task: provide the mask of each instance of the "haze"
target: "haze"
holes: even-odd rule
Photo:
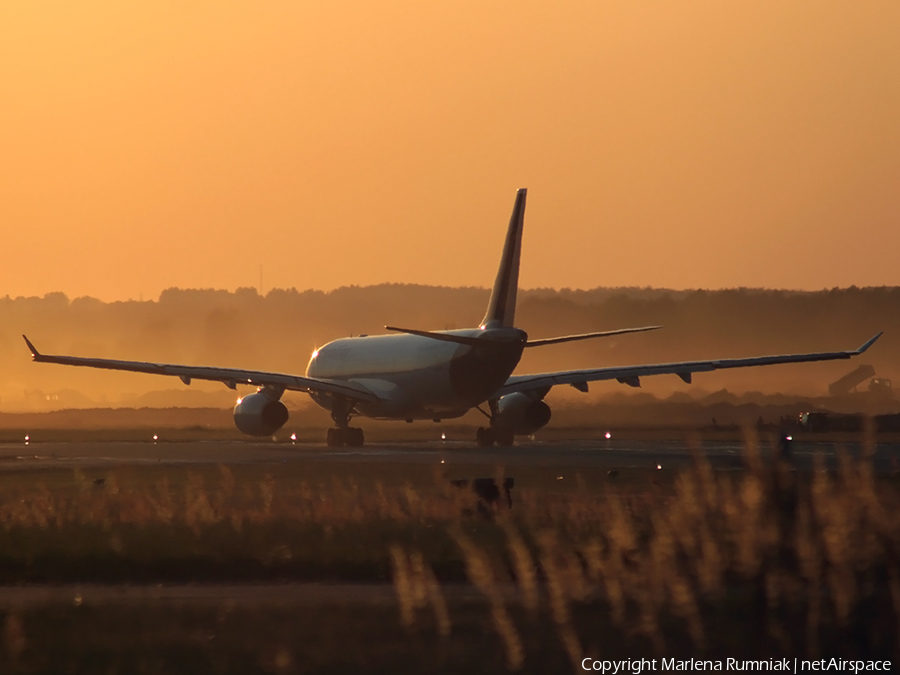
[[[521,283],[524,287],[589,288],[604,286],[817,288],[899,284],[900,214],[900,5],[894,0],[848,2],[587,0],[564,2],[172,2],[128,3],[88,0],[4,3],[0,11],[0,195],[0,295],[41,295],[54,291],[106,300],[155,298],[169,286],[232,289],[245,286],[273,287],[320,288],[393,282],[482,287],[491,284],[516,187],[530,187]]]
[[[89,297],[71,300],[59,292],[40,298],[0,298],[0,413],[16,410],[39,410],[113,405],[117,407],[232,406],[237,395],[219,383],[194,381],[188,388],[176,378],[33,363],[20,334],[25,332],[44,353],[217,366],[236,366],[273,372],[303,373],[313,349],[341,336],[381,332],[385,323],[439,329],[474,325],[482,316],[490,293],[487,289],[385,285],[337,289],[330,292],[273,290],[263,297],[250,287],[234,291],[166,289],[157,301],[105,303]],[[517,372],[523,373],[618,365],[853,349],[880,330],[886,333],[866,355],[854,362],[840,361],[697,373],[689,386],[673,375],[643,378],[640,391],[614,381],[593,383],[587,395],[568,387],[554,387],[549,397],[552,406],[565,399],[585,403],[610,394],[647,393],[663,397],[676,393],[696,396],[726,388],[732,393],[757,392],[823,396],[829,383],[864,363],[873,366],[877,375],[900,383],[900,287],[821,291],[812,293],[740,290],[683,292],[645,289],[618,289],[583,291],[526,291],[520,294],[516,323],[535,338],[655,324],[665,325],[663,330],[526,350]],[[310,403],[307,394],[285,395],[290,405]]]

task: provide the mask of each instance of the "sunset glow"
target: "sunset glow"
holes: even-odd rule
[[[0,11],[0,185],[3,244],[0,248],[0,295],[41,295],[55,291],[104,299],[154,299],[168,286],[233,289],[244,286],[321,288],[389,282],[489,286],[517,187],[530,189],[521,281],[523,287],[663,286],[675,288],[757,286],[814,289],[831,286],[900,284],[896,253],[900,245],[900,130],[900,5],[892,0],[817,3],[583,0],[555,3],[269,2],[124,3],[90,0],[6,3]]]

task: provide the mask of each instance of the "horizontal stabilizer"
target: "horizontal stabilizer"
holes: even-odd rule
[[[444,332],[436,332],[389,326],[384,326],[387,330],[425,337],[437,340],[479,347],[483,347],[492,343],[505,344],[512,342],[521,342],[525,334],[519,330],[490,329],[475,337]],[[605,337],[660,329],[663,326],[645,326],[647,327],[630,328],[599,332],[523,341],[525,347],[541,346],[601,337]]]
[[[662,328],[662,326],[645,326],[647,327],[630,328],[599,332],[571,335],[533,340],[529,340],[525,346],[530,347],[541,346],[581,340],[602,337],[606,337],[631,333],[643,332],[655,330]]]
[[[480,348],[497,346],[504,347],[513,344],[524,344],[528,336],[522,331],[512,328],[474,329],[466,331],[450,332],[437,332],[388,326],[384,326],[386,330],[394,331],[441,341],[456,343]]]
[[[401,328],[399,327],[385,326],[386,330],[420,336],[442,341],[450,342],[472,346],[484,346],[487,341],[482,339],[452,334],[427,331],[422,330]]]

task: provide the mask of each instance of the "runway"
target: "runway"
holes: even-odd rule
[[[294,464],[307,462],[433,464],[439,463],[511,467],[522,466],[549,466],[606,469],[656,469],[682,469],[693,464],[693,453],[700,452],[717,470],[738,470],[746,465],[744,444],[737,441],[706,441],[692,447],[686,440],[601,440],[523,441],[511,447],[477,447],[472,442],[450,441],[376,443],[360,448],[328,448],[321,444],[247,440],[164,442],[25,442],[0,444],[0,471],[57,467],[106,468],[118,466],[209,464]],[[859,443],[795,442],[790,447],[791,462],[799,470],[813,470],[816,456],[821,456],[829,468],[836,467],[841,448],[854,457],[863,454]],[[877,473],[897,472],[900,468],[900,442],[876,444],[873,460]],[[769,457],[777,451],[768,443],[760,443],[760,456]]]
[[[347,605],[351,604],[371,606],[377,605],[396,606],[396,592],[392,584],[356,583],[188,584],[122,584],[112,585],[87,583],[80,584],[0,586],[0,610],[35,608],[54,604],[75,606],[128,605],[155,603],[175,603],[184,605],[225,604],[234,606],[275,607],[279,606],[306,607],[330,604]],[[450,590],[455,600],[478,600],[479,596],[473,587],[462,584],[447,584],[445,590]]]

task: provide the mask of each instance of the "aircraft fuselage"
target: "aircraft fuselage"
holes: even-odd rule
[[[493,343],[480,347],[436,340],[432,338],[406,334],[339,338],[314,351],[307,368],[307,376],[352,382],[363,386],[379,396],[378,402],[357,402],[355,410],[366,417],[404,419],[429,419],[457,417],[485,400],[505,382],[518,363],[524,347],[523,342],[515,341],[502,344]],[[333,397],[325,393],[311,393],[315,402],[328,410],[332,409]],[[444,331],[448,335],[477,338],[485,333],[479,329]]]

